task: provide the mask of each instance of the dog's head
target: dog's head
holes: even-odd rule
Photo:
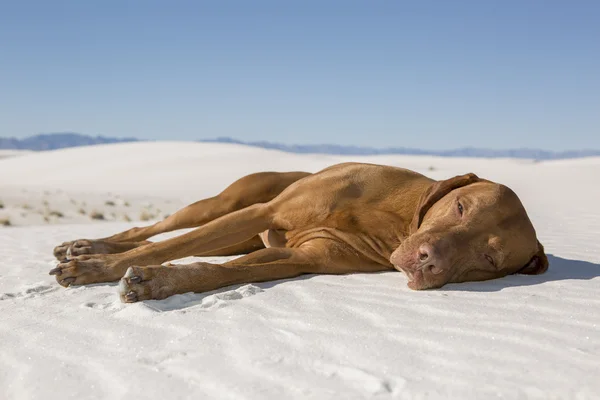
[[[469,174],[434,183],[421,197],[410,226],[410,234],[391,256],[390,261],[398,269],[406,273],[409,279],[408,287],[416,290],[440,287],[449,282],[482,281],[516,273],[537,274],[543,273],[548,267],[548,259],[523,206],[516,194],[506,186],[478,178],[475,174]]]

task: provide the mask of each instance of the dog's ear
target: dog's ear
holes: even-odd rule
[[[453,190],[462,187],[469,185],[473,183],[483,181],[477,175],[470,173],[464,175],[460,175],[449,179],[436,182],[429,187],[423,194],[420,199],[409,228],[411,234],[417,231],[420,226],[427,211],[438,201]]]
[[[548,259],[544,251],[544,248],[541,243],[537,240],[538,251],[524,267],[516,273],[521,274],[535,275],[544,273],[548,269],[549,263]]]

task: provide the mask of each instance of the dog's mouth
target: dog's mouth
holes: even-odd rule
[[[415,275],[414,271],[410,270],[411,269],[403,268],[402,266],[394,264],[394,268],[399,271],[404,273],[410,282],[414,281],[414,277]]]
[[[409,281],[409,282],[413,282],[415,278],[415,274],[412,271],[408,270],[403,270],[403,271],[407,277]]]
[[[394,264],[395,269],[405,274],[408,280],[407,285],[410,289],[416,290],[420,290],[443,286],[445,282],[439,281],[436,279],[432,280],[433,276],[430,274],[426,274],[423,268],[411,269]]]
[[[412,289],[418,288],[422,285],[423,281],[423,272],[419,269],[414,270],[398,265],[394,265],[395,269],[399,271],[404,273],[408,280],[408,286]]]

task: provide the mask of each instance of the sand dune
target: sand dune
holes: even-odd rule
[[[290,154],[234,145],[166,142],[107,145],[29,154],[0,160],[0,216],[15,217],[20,202],[47,203],[71,215],[84,200],[108,208],[135,209],[130,219],[150,203],[175,208],[190,201],[215,194],[234,179],[257,170],[316,170],[333,163],[350,160],[405,166],[438,179],[469,171],[510,185],[521,197],[550,256],[551,268],[542,276],[514,276],[487,282],[446,285],[442,290],[410,292],[403,275],[396,272],[339,276],[307,276],[296,279],[229,287],[212,293],[178,295],[165,300],[124,305],[117,299],[115,283],[63,289],[46,273],[54,264],[50,249],[59,242],[75,238],[105,236],[140,222],[99,222],[86,218],[66,217],[48,222],[24,218],[18,226],[0,229],[0,316],[0,398],[14,399],[121,398],[297,398],[301,399],[424,398],[596,399],[600,397],[600,242],[600,185],[594,184],[600,171],[600,158],[545,162],[400,156],[348,157]],[[218,263],[228,258],[209,258]],[[104,205],[111,198],[115,206]]]

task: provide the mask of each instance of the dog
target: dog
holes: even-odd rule
[[[154,225],[134,228],[103,239],[66,242],[54,248],[54,254],[60,263],[49,272],[63,286],[119,281],[120,300],[127,303],[150,299],[162,299],[178,293],[209,291],[230,285],[290,278],[305,274],[340,274],[397,270],[406,274],[409,288],[416,290],[438,288],[448,283],[487,280],[513,274],[540,274],[548,269],[548,259],[523,206],[516,194],[506,186],[483,179],[472,173],[438,181],[407,169],[363,163],[342,163],[313,174],[304,172],[267,172],[248,175],[233,183],[217,196],[193,203]],[[200,262],[184,265],[161,265],[168,261],[190,256],[242,256],[222,264]],[[148,242],[148,238],[164,232],[195,227],[191,232],[160,242]]]

